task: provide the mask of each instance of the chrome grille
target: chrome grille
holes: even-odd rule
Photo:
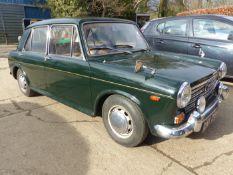
[[[208,97],[213,93],[214,89],[215,89],[218,82],[218,75],[216,71],[215,73],[211,75],[208,79],[192,87],[192,94],[191,99],[189,103],[185,108],[185,112],[188,113],[193,111],[196,107],[196,103],[199,97],[204,96],[207,98]]]

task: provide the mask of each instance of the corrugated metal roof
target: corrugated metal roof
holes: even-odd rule
[[[0,3],[17,4],[27,4],[31,5],[38,4],[45,4],[46,2],[46,0],[35,0],[37,1],[33,0],[0,0]]]

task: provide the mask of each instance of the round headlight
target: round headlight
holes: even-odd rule
[[[223,62],[222,62],[219,69],[219,78],[221,79],[225,77],[227,73],[227,67],[225,63]]]
[[[202,96],[198,99],[197,104],[197,110],[199,113],[203,113],[205,111],[206,105],[206,100],[204,96]]]
[[[179,108],[183,108],[187,106],[191,99],[191,88],[189,83],[188,82],[184,82],[181,86],[178,92],[177,97],[177,105]]]

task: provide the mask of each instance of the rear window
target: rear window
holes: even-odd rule
[[[194,32],[193,30],[194,37],[210,39],[229,40],[233,41],[233,25],[232,25],[222,22],[214,20],[204,19],[194,19],[193,22],[193,26]]]
[[[142,32],[144,32],[148,26],[149,26],[150,22],[146,22],[142,28],[141,29]]]

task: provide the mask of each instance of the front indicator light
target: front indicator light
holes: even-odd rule
[[[178,124],[177,125],[183,122],[185,118],[185,114],[183,113],[182,113],[178,115],[174,118],[174,124]]]
[[[159,102],[160,101],[160,97],[152,95],[150,97],[151,102],[152,101]]]

